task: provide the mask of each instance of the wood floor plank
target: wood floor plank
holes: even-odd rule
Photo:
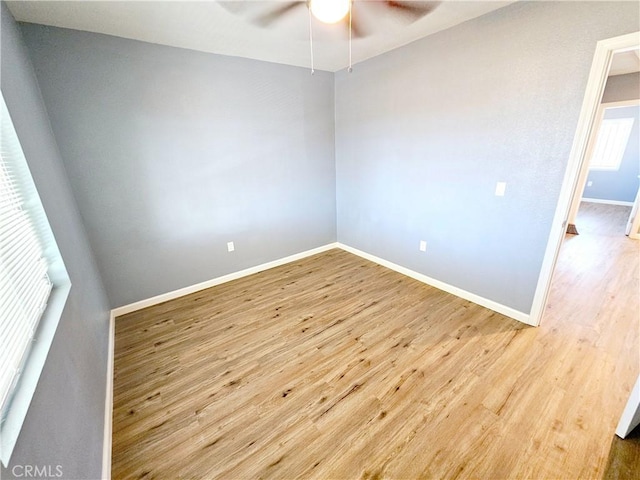
[[[113,429],[113,478],[293,479],[464,478],[638,478],[640,444],[612,441],[614,428],[640,368],[639,345],[639,245],[618,232],[626,220],[624,207],[598,206],[582,208],[578,218],[579,236],[570,236],[563,246],[543,324],[532,328],[340,250],[333,250],[120,317],[116,321]]]

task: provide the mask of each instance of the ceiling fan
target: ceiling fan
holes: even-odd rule
[[[331,24],[341,22],[348,26],[350,21],[352,33],[356,37],[362,37],[367,36],[369,30],[363,27],[357,15],[352,16],[352,4],[357,4],[356,9],[364,8],[377,9],[384,15],[395,15],[399,19],[411,23],[427,15],[437,8],[440,2],[436,1],[407,1],[373,0],[296,0],[283,2],[278,7],[250,18],[251,22],[261,27],[269,27],[277,20],[303,7],[308,8],[311,14],[318,20],[324,23]]]
[[[304,8],[308,10],[311,53],[311,68],[313,74],[313,38],[311,21],[312,17],[326,24],[342,24],[348,29],[349,39],[349,54],[350,60],[349,71],[351,71],[351,37],[359,38],[367,36],[371,30],[368,25],[364,26],[363,18],[371,21],[374,15],[362,16],[357,15],[361,8],[378,9],[378,15],[393,16],[399,20],[408,23],[412,23],[429,14],[438,7],[441,1],[404,1],[382,0],[291,0],[278,2],[277,6],[268,10],[256,9],[258,2],[240,2],[224,1],[219,3],[225,8],[233,13],[247,16],[250,22],[262,28],[270,28],[280,19]],[[248,4],[253,4],[251,9],[247,9]],[[267,2],[270,6],[275,2]]]

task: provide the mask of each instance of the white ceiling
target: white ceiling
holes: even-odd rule
[[[112,35],[120,37],[226,55],[243,57],[310,68],[309,21],[307,8],[299,7],[272,24],[270,28],[261,28],[251,23],[249,19],[277,8],[281,2],[267,1],[239,1],[225,7],[214,1],[113,1],[78,0],[74,1],[8,1],[9,9],[18,21],[28,22]],[[443,1],[427,16],[409,25],[402,23],[378,2],[357,0],[353,8],[353,18],[358,20],[370,35],[353,40],[353,64],[359,62],[505,6],[514,1]],[[326,25],[313,21],[314,67],[319,70],[336,71],[346,68],[349,62],[347,29],[342,25]],[[231,10],[243,10],[235,14]]]
[[[609,76],[621,75],[640,71],[640,49],[636,49],[630,51],[617,53],[613,56],[609,74]]]

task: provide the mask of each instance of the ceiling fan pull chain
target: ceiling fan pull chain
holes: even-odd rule
[[[350,0],[349,3],[349,63],[348,72],[350,73],[353,71],[352,66],[352,1]]]
[[[311,75],[314,75],[315,72],[314,69],[313,44],[312,25],[312,13],[310,8],[308,9],[309,15],[309,29],[310,47],[311,69]]]

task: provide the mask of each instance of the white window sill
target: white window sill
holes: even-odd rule
[[[6,416],[0,427],[0,458],[3,465],[7,467],[18,439],[19,434],[25,419],[42,371],[69,294],[71,286],[69,279],[55,286],[49,298],[47,307],[39,323],[35,338],[35,342],[31,349],[29,356],[11,401],[8,406]]]

